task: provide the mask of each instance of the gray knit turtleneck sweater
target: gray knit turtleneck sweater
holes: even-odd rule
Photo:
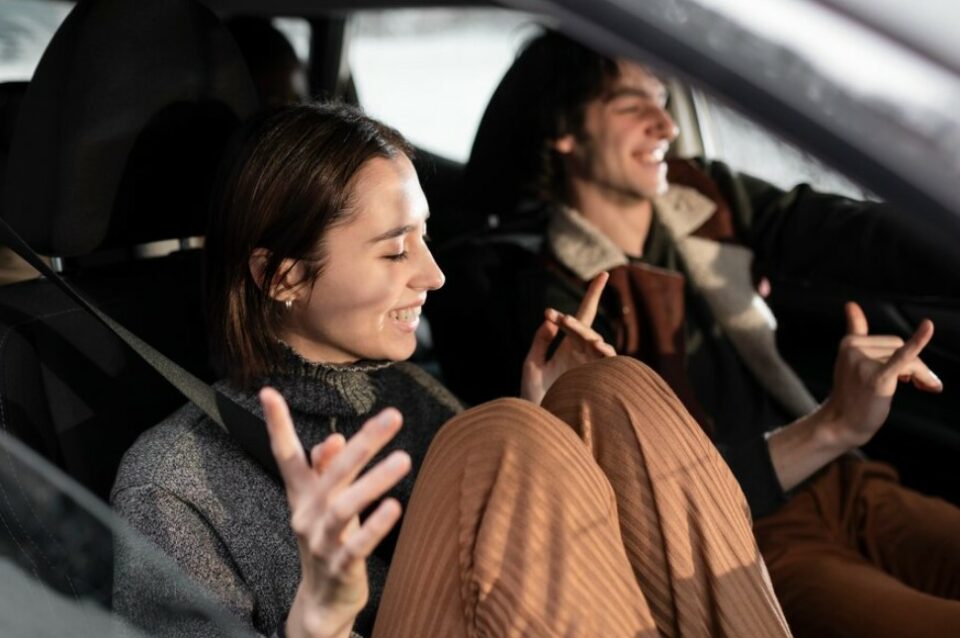
[[[289,526],[289,512],[283,487],[240,449],[236,442],[190,404],[142,435],[124,457],[110,498],[115,508],[129,523],[173,558],[186,573],[208,589],[220,603],[258,633],[268,635],[276,631],[291,605],[301,575],[295,538]],[[412,364],[360,363],[348,366],[312,365],[291,352],[285,372],[261,381],[278,389],[289,403],[298,434],[307,450],[335,430],[350,438],[368,418],[386,406],[396,406],[404,416],[404,427],[381,456],[396,448],[411,453],[415,473],[436,431],[461,408],[457,400],[431,377]],[[117,558],[114,605],[119,613],[166,636],[199,636],[216,634],[202,620],[181,617],[160,628],[164,615],[156,612],[141,560],[127,560],[121,550]],[[355,631],[370,635],[396,539],[396,529],[368,561],[371,601],[357,619]],[[238,391],[221,382],[218,386],[245,407],[262,416],[255,390]],[[414,479],[413,472],[391,493],[405,505],[410,497]]]

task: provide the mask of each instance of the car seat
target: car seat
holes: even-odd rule
[[[123,0],[79,2],[52,39],[25,94],[10,153],[2,213],[7,221],[39,253],[55,257],[64,277],[107,313],[199,377],[210,380],[201,301],[201,251],[177,250],[164,256],[143,258],[143,246],[163,240],[181,240],[175,248],[204,233],[209,195],[220,156],[233,129],[257,107],[252,82],[236,47],[213,13],[192,0],[171,0],[160,3],[133,3]],[[78,307],[48,281],[40,279],[0,287],[0,428],[19,437],[104,499],[109,491],[120,457],[138,435],[182,404],[184,398],[97,321]]]

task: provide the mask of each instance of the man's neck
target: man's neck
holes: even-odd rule
[[[580,214],[618,246],[629,257],[641,257],[650,230],[653,213],[653,206],[650,199],[629,197],[604,191],[591,186],[583,187],[575,183],[571,195],[571,204]]]

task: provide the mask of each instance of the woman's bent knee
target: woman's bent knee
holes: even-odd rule
[[[616,397],[628,393],[640,392],[651,393],[669,399],[675,399],[674,393],[660,376],[648,366],[632,357],[618,356],[605,358],[573,368],[565,373],[553,384],[544,400],[544,405],[550,405],[549,397],[553,395],[595,397]]]
[[[450,420],[435,437],[424,465],[441,464],[451,467],[478,469],[478,466],[501,467],[518,463],[523,465],[523,475],[546,477],[568,487],[585,482],[592,485],[592,489],[609,490],[605,479],[587,447],[570,426],[539,406],[528,401],[514,398],[505,398],[486,403],[468,410]]]

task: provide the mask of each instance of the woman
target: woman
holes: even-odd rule
[[[752,537],[743,497],[720,457],[664,383],[638,362],[622,359],[589,328],[606,276],[596,279],[576,317],[548,311],[524,365],[522,398],[495,401],[465,412],[442,386],[404,360],[413,354],[421,306],[444,279],[425,243],[428,209],[404,139],[395,131],[344,106],[297,106],[266,115],[253,124],[224,180],[207,239],[208,286],[212,340],[230,376],[220,386],[240,403],[265,415],[283,484],[271,477],[193,406],[186,407],[141,437],[125,458],[111,497],[115,507],[257,632],[302,636],[349,636],[351,629],[373,636],[564,635],[597,636],[789,635]],[[139,565],[120,556],[115,605],[136,621],[151,618],[137,586]],[[171,635],[202,635],[209,630],[187,617],[163,629]],[[567,335],[548,362],[547,348],[561,330]]]

